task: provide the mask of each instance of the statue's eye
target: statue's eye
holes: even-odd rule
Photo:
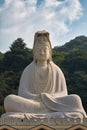
[[[38,34],[38,37],[42,36],[44,34]]]
[[[47,36],[47,34],[42,34],[45,36]]]
[[[38,37],[43,36],[47,36],[47,34],[39,34],[37,35]]]
[[[39,37],[42,35],[38,34],[38,38]]]

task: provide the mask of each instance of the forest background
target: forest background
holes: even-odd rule
[[[69,94],[77,94],[81,97],[84,108],[86,111],[87,113],[87,37],[85,36],[79,36],[69,42],[66,43],[60,47],[57,47],[59,46],[53,48],[53,61],[61,68],[64,73],[66,79],[68,91]],[[0,52],[0,116],[3,112],[4,114],[4,108],[3,103],[4,105],[4,99],[7,95],[12,94],[16,94],[18,93],[18,89],[20,78],[24,68],[33,61],[33,53],[32,49],[27,48],[26,45],[26,44],[22,38],[19,38],[14,41],[13,42],[9,48],[10,48],[9,51],[8,51],[4,53]]]

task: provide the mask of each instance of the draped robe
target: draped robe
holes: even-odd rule
[[[42,107],[42,109],[41,111],[39,107],[39,112],[47,112],[47,108],[50,113],[51,112],[53,111],[58,112],[78,112],[83,113],[84,116],[85,114],[85,112],[82,106],[81,100],[80,97],[74,94],[70,95],[67,94],[67,88],[65,78],[63,74],[63,73],[60,68],[51,61],[49,64],[49,74],[50,78],[48,78],[49,82],[47,86],[44,86],[44,89],[43,89],[39,91],[39,89],[37,85],[36,87],[35,80],[35,70],[35,63],[33,62],[25,69],[21,78],[19,89],[19,96],[25,97],[25,98],[33,100],[37,102],[41,99],[41,101],[45,106],[46,108]],[[40,93],[40,97],[38,96]],[[37,111],[34,112],[37,113]]]
[[[63,73],[60,68],[51,61],[48,64],[48,75],[47,82],[43,88],[40,87],[38,81],[36,69],[36,64],[37,63],[33,62],[25,68],[21,77],[18,94],[18,96],[12,95],[8,96],[6,100],[7,100],[8,104],[8,108],[9,107],[10,103],[13,108],[11,106],[11,110],[8,109],[8,113],[9,111],[14,112],[20,112],[32,114],[43,114],[41,113],[47,114],[52,113],[52,117],[54,113],[58,114],[67,115],[65,116],[69,115],[71,117],[75,116],[75,114],[79,115],[83,115],[83,117],[86,117],[86,114],[82,105],[82,104],[81,100],[79,96],[74,94],[68,95],[67,90],[66,82]],[[14,105],[15,103],[16,105],[16,106]]]

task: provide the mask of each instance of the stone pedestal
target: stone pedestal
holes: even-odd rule
[[[9,117],[11,118],[0,118],[0,130],[1,130],[2,125],[4,129],[9,129],[5,127],[8,126],[10,127],[8,128],[12,127],[11,128],[22,130],[27,130],[31,129],[38,130],[42,129],[49,130],[53,129],[58,130],[67,130],[72,127],[76,127],[75,126],[78,128],[79,127],[80,129],[80,126],[82,130],[86,130],[84,129],[82,129],[82,127],[87,129],[87,118],[82,119],[84,120],[78,119],[63,118],[51,119],[53,118],[49,119],[45,119],[47,118],[41,119],[35,119],[33,118],[29,120],[26,118],[22,119],[16,118]],[[76,129],[71,129],[74,130]]]

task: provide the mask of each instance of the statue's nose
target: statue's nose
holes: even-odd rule
[[[41,55],[44,55],[44,52],[45,51],[41,50]]]

